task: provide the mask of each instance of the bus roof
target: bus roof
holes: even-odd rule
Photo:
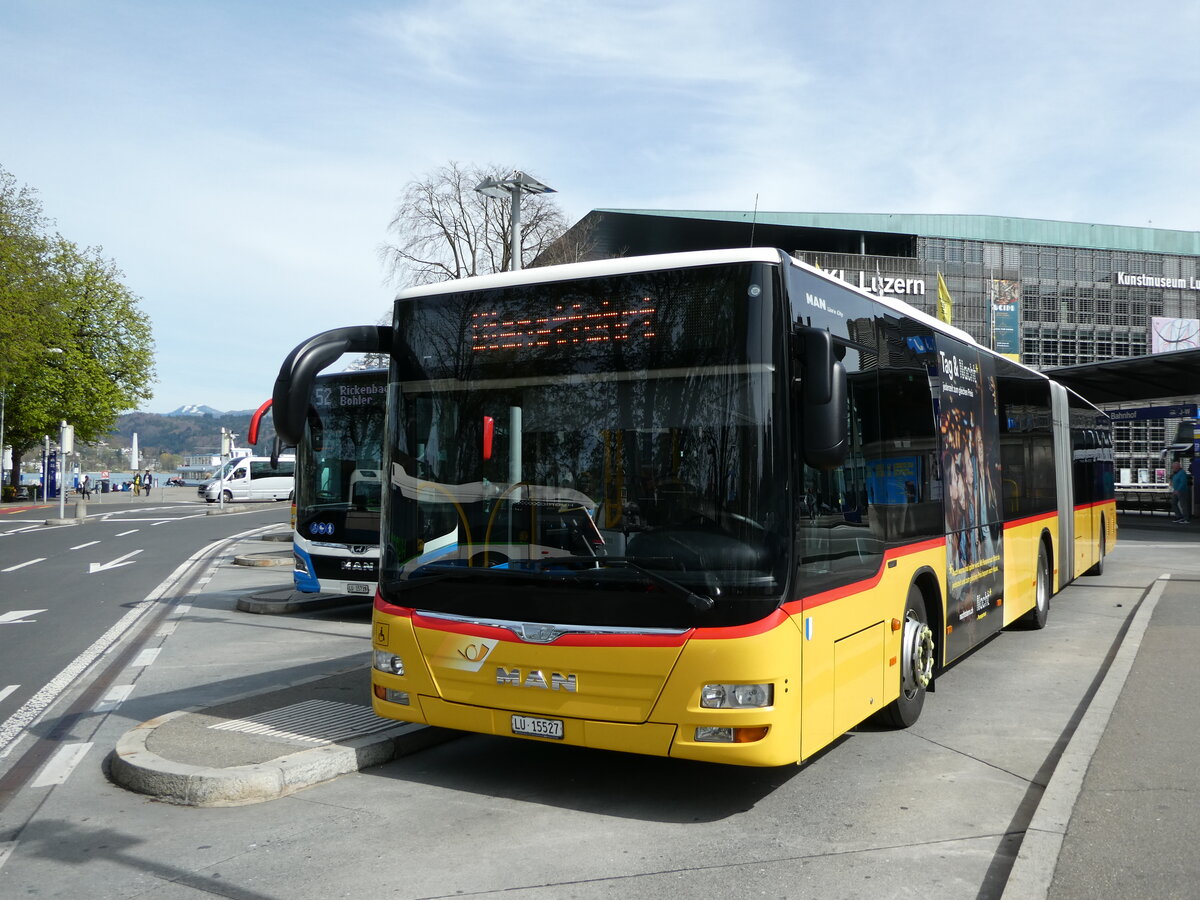
[[[403,290],[397,296],[397,300],[423,296],[597,277],[676,268],[684,268],[742,262],[779,262],[786,255],[774,248],[736,248],[725,250],[710,250],[615,258],[586,262],[532,268],[434,283]]]
[[[799,260],[777,248],[759,247],[746,247],[611,258],[602,260],[533,268],[445,281],[405,289],[397,294],[396,300],[461,292],[671,269],[747,262],[788,263],[835,285],[840,289],[853,291],[884,307],[995,356],[1000,355],[976,341],[968,332],[946,323],[900,299],[874,294],[840,279],[817,267]]]

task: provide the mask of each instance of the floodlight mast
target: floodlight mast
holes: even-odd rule
[[[486,196],[500,199],[511,197],[510,260],[510,271],[522,269],[521,259],[520,196],[525,193],[534,194],[552,193],[556,191],[520,170],[514,170],[508,177],[501,179],[486,179],[475,187],[476,191]]]

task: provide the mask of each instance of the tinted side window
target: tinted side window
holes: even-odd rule
[[[1024,373],[1006,373],[998,375],[998,387],[1003,517],[1006,521],[1051,511],[1056,508],[1056,497],[1049,382]]]

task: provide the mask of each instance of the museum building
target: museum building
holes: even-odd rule
[[[896,297],[936,316],[939,272],[952,298],[952,322],[982,344],[1040,370],[1200,347],[1200,232],[978,215],[953,215],[596,209],[575,224],[567,236],[591,258],[750,246],[774,246],[873,293]],[[1162,453],[1188,428],[1196,397],[1167,393],[1148,406],[1145,402],[1101,403],[1108,411],[1127,410],[1114,416],[1114,448],[1118,472],[1149,473],[1152,480],[1170,466]]]

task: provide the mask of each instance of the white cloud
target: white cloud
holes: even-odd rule
[[[319,329],[376,320],[391,297],[375,252],[404,184],[449,161],[520,166],[553,186],[573,219],[596,207],[727,209],[763,210],[980,213],[1196,229],[1199,56],[1190,49],[1200,18],[1197,6],[1153,0],[1136,5],[1059,0],[971,6],[940,0],[920,5],[759,1],[733,5],[715,0],[575,4],[469,0],[310,4],[210,0],[182,6],[139,0],[100,5],[54,0],[10,5],[0,23],[0,80],[22,88],[0,94],[0,165],[36,188],[64,234],[82,244],[101,244],[125,271],[154,321],[161,381],[151,409],[201,402],[223,408],[257,406],[290,346]],[[246,314],[256,325],[217,333],[212,323]]]

